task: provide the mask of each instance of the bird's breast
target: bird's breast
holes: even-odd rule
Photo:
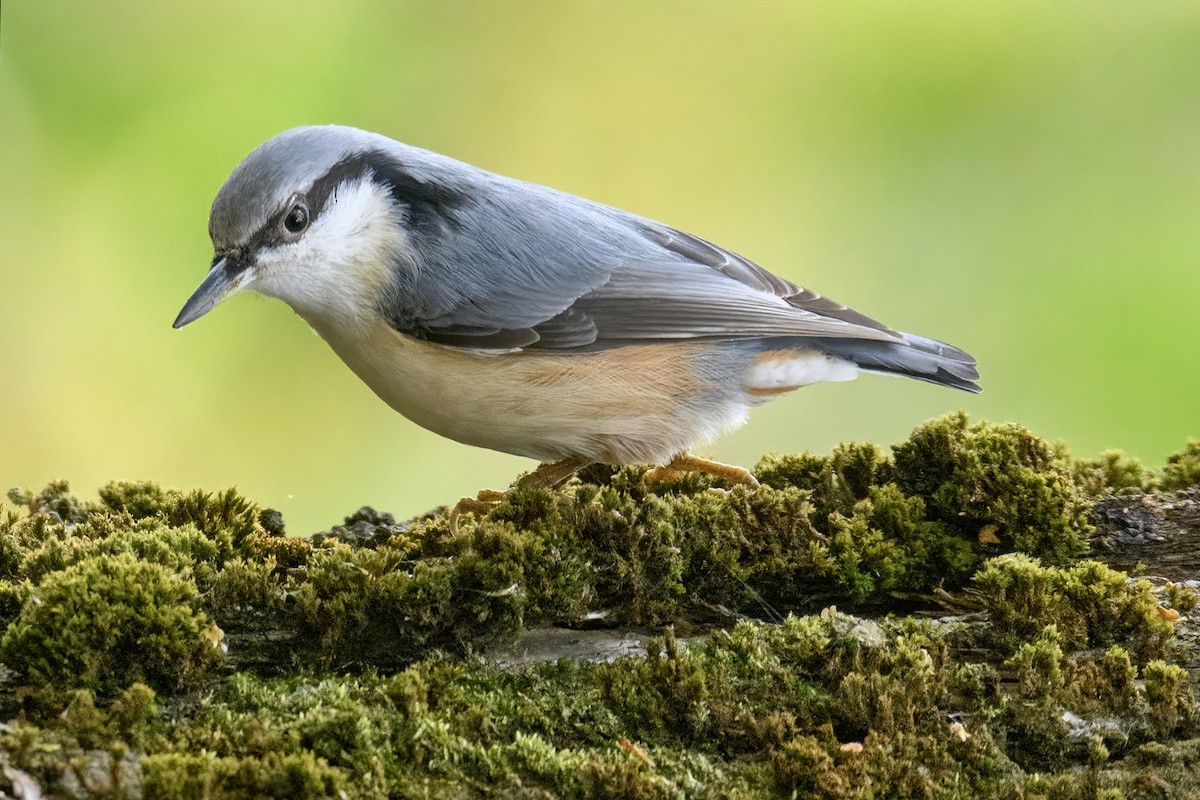
[[[744,421],[747,405],[713,369],[711,346],[673,343],[630,346],[575,354],[530,351],[490,353],[433,344],[399,333],[381,321],[349,333],[309,321],[345,363],[385,402],[411,420],[436,433],[461,442],[546,461],[576,456],[612,463],[662,461],[699,440],[711,438]]]

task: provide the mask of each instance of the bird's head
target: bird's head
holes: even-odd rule
[[[181,327],[205,314],[226,297],[247,288],[283,300],[305,319],[352,325],[371,312],[394,281],[396,269],[416,269],[414,240],[429,226],[440,224],[439,216],[461,199],[458,192],[446,185],[431,154],[361,130],[338,126],[309,126],[286,131],[261,144],[231,174],[214,199],[208,227],[215,254],[209,273],[178,314],[173,327]]]

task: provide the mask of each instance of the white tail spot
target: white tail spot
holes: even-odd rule
[[[803,350],[784,350],[765,353],[757,357],[747,371],[743,380],[744,389],[753,394],[772,394],[787,391],[818,382],[838,382],[851,380],[858,376],[858,367],[854,363],[818,352]]]

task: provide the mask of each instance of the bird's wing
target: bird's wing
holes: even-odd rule
[[[559,222],[549,216],[538,231],[513,231],[487,242],[467,228],[455,240],[468,243],[473,252],[439,251],[436,257],[455,262],[426,272],[426,281],[434,274],[455,277],[438,292],[443,301],[430,313],[402,313],[391,320],[395,328],[429,341],[457,347],[486,350],[599,348],[658,341],[796,336],[900,342],[902,336],[871,319],[769,273],[752,262],[698,238],[650,221],[590,204],[583,225],[578,217]],[[526,224],[509,218],[478,229],[490,232],[504,224]]]
[[[898,341],[899,335],[872,319],[774,275],[750,261],[696,237],[663,226],[645,227],[645,234],[675,258],[625,264],[613,270],[608,281],[575,301],[567,311],[574,318],[586,317],[596,326],[596,343],[636,340],[710,338],[745,338],[779,336],[805,336]]]

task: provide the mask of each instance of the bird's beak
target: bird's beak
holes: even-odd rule
[[[235,253],[217,257],[206,277],[185,304],[173,324],[173,328],[179,328],[192,322],[207,313],[226,297],[239,291],[253,278],[254,268],[251,263]]]

